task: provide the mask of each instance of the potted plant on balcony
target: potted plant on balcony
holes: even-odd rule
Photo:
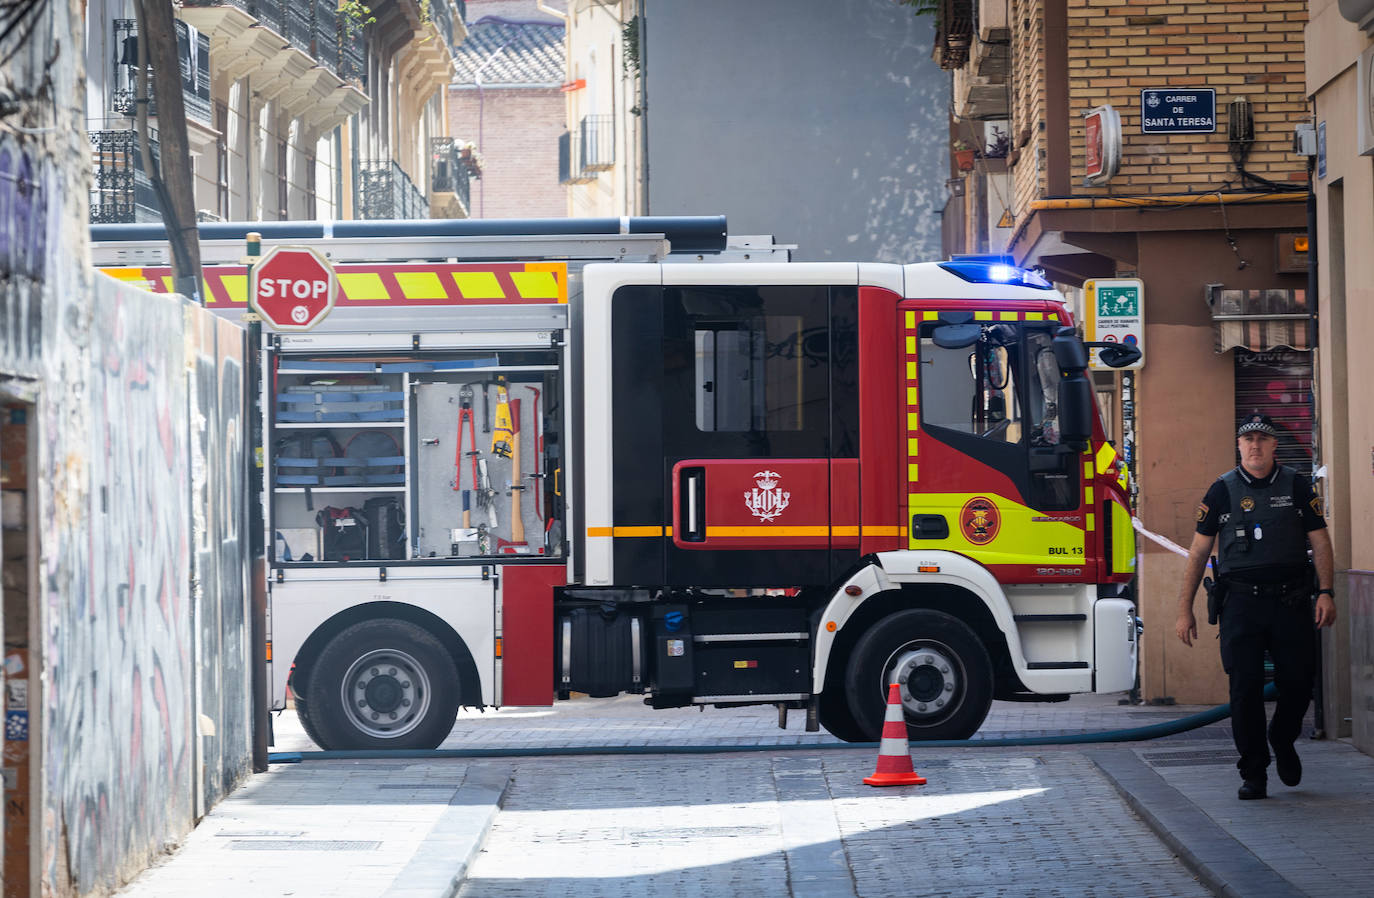
[[[459,162],[472,178],[480,178],[483,165],[483,160],[474,143],[467,141],[462,141],[457,144]]]
[[[988,159],[999,159],[1007,157],[1011,149],[1011,139],[1009,133],[994,126],[992,136],[984,149],[983,156]]]
[[[951,146],[958,170],[963,171],[973,171],[976,150],[962,139],[956,139]]]

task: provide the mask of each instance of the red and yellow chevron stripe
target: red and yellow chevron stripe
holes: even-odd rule
[[[561,262],[527,262],[523,263],[401,264],[340,264],[335,266],[339,284],[338,306],[402,306],[535,304],[566,303],[568,298],[567,265]],[[204,294],[208,308],[247,307],[248,275],[245,266],[213,266],[204,268]],[[170,267],[130,268],[101,268],[106,274],[157,293],[172,292]]]

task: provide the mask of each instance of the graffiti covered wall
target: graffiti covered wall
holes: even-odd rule
[[[246,775],[250,755],[247,623],[243,580],[241,458],[242,332],[181,297],[148,293],[96,274],[88,309],[91,333],[84,386],[84,428],[75,428],[63,402],[43,403],[46,441],[40,454],[52,483],[60,483],[41,537],[46,587],[44,652],[49,672],[45,700],[43,867],[47,895],[107,892],[133,876]]]
[[[41,790],[32,800],[41,895],[58,897],[108,894],[136,874],[248,774],[250,708],[242,525],[242,331],[180,297],[150,294],[91,272],[87,240],[91,161],[83,127],[83,6],[74,0],[13,4],[0,35],[0,88],[7,106],[0,123],[0,393],[30,405],[35,464],[28,481],[37,553],[28,611],[37,621],[29,648],[31,713],[27,729]]]

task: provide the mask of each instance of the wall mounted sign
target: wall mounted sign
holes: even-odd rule
[[[1216,131],[1216,97],[1214,89],[1204,88],[1141,89],[1141,132],[1150,134],[1212,133]]]
[[[1138,361],[1125,367],[1129,369],[1142,368],[1145,362],[1143,335],[1143,281],[1132,278],[1090,279],[1084,283],[1085,315],[1085,335],[1088,342],[1117,342],[1138,347],[1143,354]],[[1098,362],[1096,348],[1090,351],[1090,367],[1095,370],[1115,370]]]
[[[1119,114],[1109,105],[1101,105],[1085,113],[1085,184],[1091,186],[1106,184],[1119,170],[1122,148],[1122,134]]]

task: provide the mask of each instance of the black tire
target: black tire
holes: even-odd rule
[[[912,609],[895,613],[875,623],[859,640],[851,654],[846,671],[845,690],[849,708],[858,728],[871,740],[880,739],[886,711],[889,681],[902,683],[904,715],[910,740],[967,739],[978,730],[990,709],[993,692],[993,669],[986,647],[964,622],[944,612],[926,609]]]
[[[295,691],[298,684],[298,678],[294,673],[290,681],[293,697],[294,708],[298,719],[307,736],[320,748],[328,749],[311,715],[308,701],[305,696]],[[305,682],[303,678],[299,678],[302,686]]]
[[[847,742],[860,742],[869,741],[867,734],[859,727],[850,711],[843,688],[829,688],[819,697],[818,716],[821,726],[837,738]]]
[[[439,640],[427,630],[405,620],[385,619],[358,623],[346,628],[326,644],[313,665],[305,690],[307,716],[316,732],[306,731],[325,748],[336,750],[388,749],[431,749],[441,744],[454,725],[460,692],[456,664]]]

